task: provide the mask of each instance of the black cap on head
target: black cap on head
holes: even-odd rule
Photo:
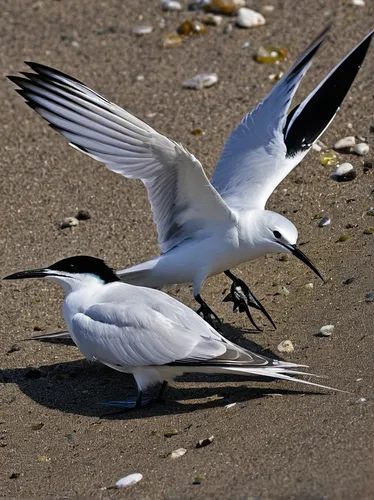
[[[87,274],[93,274],[97,276],[106,283],[108,283],[120,280],[113,270],[101,259],[89,256],[74,256],[59,261],[48,267],[49,270],[53,270],[70,273]]]

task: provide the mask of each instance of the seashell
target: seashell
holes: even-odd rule
[[[319,333],[322,336],[326,337],[331,336],[334,330],[335,326],[333,325],[325,325],[320,328]]]
[[[292,341],[290,340],[284,340],[277,346],[277,350],[280,352],[290,353],[294,351],[294,347]]]
[[[161,0],[161,8],[165,11],[177,11],[182,10],[182,6],[180,2],[175,0]]]
[[[197,89],[207,88],[212,86],[218,82],[218,78],[217,74],[214,74],[202,73],[197,75],[193,78],[183,83],[183,87],[185,88],[199,90]]]
[[[331,218],[327,216],[325,217],[324,217],[319,221],[318,226],[320,227],[324,227],[330,224],[331,222]]]
[[[353,166],[349,163],[344,163],[340,165],[339,165],[336,169],[331,176],[332,179],[337,181],[340,182],[345,182],[353,180],[356,178],[357,174]]]
[[[61,230],[62,229],[71,227],[75,227],[79,225],[79,221],[77,218],[73,217],[65,217],[62,221],[60,225]]]
[[[355,145],[356,141],[354,136],[348,136],[338,140],[334,145],[334,149],[337,150],[351,150]]]
[[[359,143],[354,146],[354,151],[357,155],[362,156],[366,155],[369,151],[369,145],[365,143]]]
[[[266,21],[263,15],[251,9],[243,7],[238,10],[236,23],[238,27],[245,28],[249,28],[257,26],[264,25]]]
[[[196,448],[201,448],[207,446],[213,442],[214,438],[214,436],[213,435],[208,438],[203,439],[198,441],[197,445],[196,443]]]
[[[239,10],[240,8],[245,6],[245,0],[210,0],[202,2],[204,6],[205,10],[210,10],[219,12],[225,14],[232,14]]]
[[[140,36],[148,34],[152,32],[153,31],[153,27],[151,26],[147,26],[143,25],[145,26],[138,26],[134,28],[134,34],[137,34],[135,35]]]
[[[169,457],[172,459],[180,458],[182,456],[187,452],[187,449],[183,448],[180,448],[170,453]]]
[[[138,482],[143,479],[143,475],[139,473],[133,473],[118,480],[115,485],[115,488],[122,488],[130,486],[137,483]]]

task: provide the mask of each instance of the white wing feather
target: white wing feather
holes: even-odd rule
[[[199,161],[180,145],[160,134],[143,122],[78,81],[60,72],[39,64],[28,63],[39,74],[25,73],[28,79],[15,77],[11,79],[22,88],[20,92],[30,106],[44,118],[76,148],[98,161],[103,162],[111,170],[129,178],[141,179],[147,190],[158,232],[160,249],[163,253],[209,224],[229,220],[232,216],[229,208],[209,182]]]

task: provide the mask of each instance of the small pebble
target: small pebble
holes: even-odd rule
[[[349,239],[349,235],[348,235],[344,233],[342,233],[339,237],[338,242],[344,242],[348,240]]]
[[[366,161],[365,163],[364,161],[364,164],[363,169],[366,174],[369,171],[373,170],[374,166],[373,162]]]
[[[280,352],[282,352],[289,353],[294,352],[294,348],[293,344],[291,340],[284,340],[277,346],[277,350]]]
[[[283,61],[287,56],[288,52],[286,48],[279,48],[271,46],[261,46],[254,57],[256,61],[262,64],[270,64]]]
[[[334,330],[334,325],[325,325],[320,328],[319,333],[322,336],[326,337],[331,336]]]
[[[184,82],[183,85],[184,88],[192,89],[197,90],[204,88],[208,88],[212,86],[218,82],[218,78],[217,74],[202,73],[195,76],[195,77],[190,80]]]
[[[35,431],[42,429],[44,426],[45,425],[41,422],[37,422],[39,423],[35,423],[31,425],[31,429]]]
[[[65,217],[61,223],[60,226],[61,229],[75,227],[79,225],[79,221],[77,218],[73,217]]]
[[[357,399],[354,403],[355,404],[362,404],[367,402],[368,400],[368,399],[364,397],[361,397]]]
[[[122,478],[116,482],[115,487],[116,488],[121,488],[130,486],[142,480],[143,476],[142,474],[138,473],[134,473]]]
[[[38,461],[39,459],[39,462],[43,463],[47,463],[51,461],[51,458],[47,456],[39,456]]]
[[[170,48],[175,47],[181,45],[182,41],[182,37],[177,34],[167,34],[163,37],[162,44],[162,48]]]
[[[348,285],[352,284],[355,280],[355,279],[356,278],[352,277],[347,279],[343,282],[344,285]]]
[[[191,131],[192,135],[198,136],[203,135],[204,135],[204,134],[203,130],[199,128],[196,128]]]
[[[178,34],[183,35],[197,35],[202,34],[206,32],[206,28],[205,25],[198,20],[196,19],[187,19],[183,21],[182,21],[178,28],[177,27]]]
[[[207,0],[199,3],[203,5],[206,10],[211,10],[219,12],[225,14],[232,14],[236,12],[240,8],[245,6],[245,0]]]
[[[199,476],[195,477],[192,484],[197,485],[201,484],[205,479],[206,478],[202,476]]]
[[[266,21],[263,15],[251,9],[243,7],[238,10],[236,23],[238,27],[245,28],[249,28],[257,26],[264,25]]]
[[[153,31],[153,27],[151,26],[138,26],[134,28],[134,34],[138,36],[142,36],[148,34],[149,34]]]
[[[279,258],[280,261],[285,262],[289,261],[290,257],[288,254],[282,254]]]
[[[92,217],[91,216],[88,211],[84,210],[79,210],[76,216],[76,220],[77,219],[80,221],[88,220]]]
[[[180,2],[179,1],[171,0],[161,0],[161,6],[164,11],[177,11],[182,10],[182,6]]]
[[[322,152],[320,157],[320,161],[323,166],[336,166],[338,163],[338,158],[336,152],[332,150],[328,150],[324,152]]]
[[[374,228],[368,228],[364,230],[363,233],[364,234],[370,235],[368,234],[374,234]]]
[[[201,448],[207,446],[213,442],[214,438],[214,436],[213,435],[208,438],[203,439],[198,441],[197,445],[196,443],[196,448]]]
[[[235,402],[233,403],[229,403],[231,404],[225,405],[226,410],[227,409],[229,409],[233,407],[238,403]]]
[[[263,6],[262,7],[262,11],[266,13],[270,13],[274,11],[275,9],[276,8],[272,5],[265,5]]]
[[[367,295],[366,293],[365,299],[367,303],[371,303],[374,302],[374,293],[368,293]]]
[[[314,284],[312,283],[306,283],[304,286],[305,289],[312,289],[314,288]]]
[[[358,143],[360,144],[356,144],[354,148],[354,151],[357,155],[362,156],[366,155],[369,151],[369,145],[365,143]]]
[[[366,213],[366,215],[370,216],[374,216],[374,207],[371,207]]]
[[[222,24],[222,20],[223,20],[222,16],[213,14],[211,13],[209,13],[204,16],[203,21],[205,24],[215,26],[219,26]]]
[[[312,149],[317,152],[321,152],[322,151],[322,147],[319,144],[315,143],[312,145]]]
[[[187,452],[187,449],[183,448],[180,448],[170,453],[169,457],[172,459],[180,458],[182,456]]]
[[[337,167],[331,176],[331,179],[335,180],[338,182],[345,182],[354,180],[356,178],[357,174],[353,167],[350,163],[343,163]]]
[[[277,291],[275,294],[276,295],[282,295],[287,296],[291,293],[290,292],[284,285],[279,285]]]
[[[363,0],[352,0],[352,4],[355,6],[365,6],[365,1]]]
[[[15,479],[19,477],[20,475],[20,473],[16,472],[14,472],[10,474],[9,477],[11,479]]]
[[[325,217],[324,217],[319,221],[318,226],[319,227],[324,227],[330,225],[331,221],[331,218],[327,216]]]
[[[274,82],[278,81],[283,77],[284,73],[283,71],[279,71],[278,73],[273,73],[268,76],[268,78],[270,81],[274,81]]]
[[[171,429],[164,432],[164,437],[170,438],[171,437],[179,434],[179,431],[175,429]]]
[[[355,137],[353,136],[347,136],[337,141],[334,145],[334,149],[337,150],[347,150],[351,151],[351,149],[355,146],[356,142]]]

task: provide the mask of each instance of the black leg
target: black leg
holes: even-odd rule
[[[256,309],[261,311],[267,318],[276,330],[276,326],[269,314],[243,281],[238,278],[228,269],[225,273],[232,281],[231,289],[230,293],[223,300],[227,302],[230,301],[234,302],[233,311],[239,310],[239,312],[245,312],[248,318],[257,330],[261,331],[254,321],[252,315],[250,314],[249,307],[252,307]]]
[[[202,306],[198,309],[197,314],[199,314],[205,321],[209,323],[212,327],[217,329],[222,323],[220,319],[218,317],[211,309],[201,297],[200,294],[199,294],[194,297],[196,301]]]
[[[164,380],[160,388],[159,395],[158,393],[157,400],[164,402],[165,401],[163,397],[164,393],[165,390],[168,384],[168,382]]]

